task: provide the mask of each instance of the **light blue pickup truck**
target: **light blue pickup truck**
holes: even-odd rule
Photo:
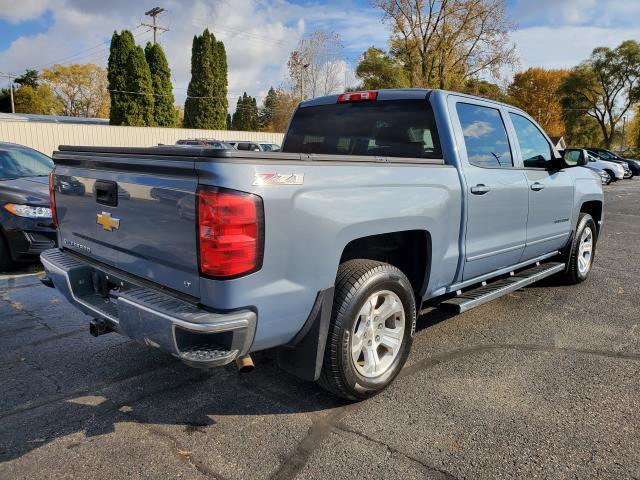
[[[571,283],[582,282],[590,272],[603,219],[603,193],[599,176],[555,151],[547,136],[527,114],[511,106],[476,97],[436,90],[405,89],[345,93],[302,102],[294,113],[280,152],[247,152],[193,147],[120,148],[61,146],[54,155],[55,169],[51,177],[52,204],[58,227],[59,247],[41,255],[50,282],[81,310],[92,317],[90,328],[94,336],[114,331],[171,354],[193,366],[210,368],[236,361],[240,366],[251,367],[250,352],[276,348],[279,363],[286,371],[319,384],[335,394],[353,400],[365,399],[387,387],[407,361],[415,330],[416,315],[424,301],[460,313],[556,273]],[[59,188],[63,182],[85,185],[79,192]]]

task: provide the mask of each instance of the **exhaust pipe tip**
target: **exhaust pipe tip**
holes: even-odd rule
[[[238,357],[235,359],[236,365],[240,373],[249,373],[251,372],[256,368],[250,355],[249,354]]]

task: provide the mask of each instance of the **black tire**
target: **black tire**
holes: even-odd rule
[[[616,182],[618,180],[613,171],[611,170],[605,169],[606,172],[610,175],[611,179],[611,183]]]
[[[4,272],[10,270],[14,266],[8,246],[2,234],[0,232],[0,272]]]
[[[350,260],[340,265],[336,279],[334,300],[322,370],[318,383],[322,387],[337,396],[351,400],[362,400],[370,397],[385,389],[399,373],[406,361],[410,350],[415,332],[416,308],[413,289],[407,277],[398,268],[385,263],[369,260]],[[352,359],[350,349],[352,330],[358,318],[358,313],[372,294],[383,290],[393,292],[401,301],[405,319],[403,339],[397,354],[386,370],[377,377],[365,377],[358,372]]]
[[[567,261],[567,267],[564,273],[564,278],[567,284],[577,284],[583,282],[587,278],[592,267],[596,252],[597,238],[597,231],[595,223],[591,215],[585,213],[581,213],[578,220],[575,236],[574,236]],[[588,263],[588,269],[582,272],[579,266],[579,246],[584,232],[587,228],[591,229],[592,239],[592,249],[590,259]]]

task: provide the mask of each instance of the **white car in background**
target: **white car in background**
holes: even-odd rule
[[[601,169],[606,172],[611,176],[613,181],[622,180],[625,176],[625,170],[623,166],[619,163],[602,160],[602,159],[596,156],[591,154],[585,150],[586,157],[588,162],[587,166],[591,167],[595,167]]]
[[[589,153],[586,149],[578,148],[568,148],[563,151],[563,158],[570,164],[575,164],[584,166],[593,170],[598,169],[604,171],[611,177],[612,181],[622,180],[626,174],[624,168],[620,163],[606,161],[596,156]]]
[[[234,140],[225,142],[231,145],[237,150],[253,151],[272,152],[276,152],[280,151],[280,145],[272,143],[265,142],[247,141],[241,141]]]

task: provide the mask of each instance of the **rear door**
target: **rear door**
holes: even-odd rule
[[[568,239],[572,228],[571,220],[574,195],[574,181],[572,175],[561,169],[548,170],[550,163],[554,157],[553,149],[548,139],[538,126],[520,112],[510,111],[509,116],[517,139],[516,149],[525,173],[529,190],[529,212],[527,224],[526,246],[523,256],[523,261],[563,248]]]
[[[55,191],[61,246],[92,259],[175,290],[194,296],[199,296],[197,248],[197,233],[195,217],[197,179],[193,159],[186,157],[129,157],[91,153],[55,152]],[[81,185],[81,188],[66,188],[66,185]]]
[[[457,118],[458,122],[453,121],[462,164],[461,165],[466,183],[466,198],[467,212],[463,280],[467,280],[519,262],[525,246],[528,205],[527,181],[522,170],[514,167],[513,155],[504,120],[505,113],[500,105],[458,97],[450,97],[449,105],[452,118]]]

